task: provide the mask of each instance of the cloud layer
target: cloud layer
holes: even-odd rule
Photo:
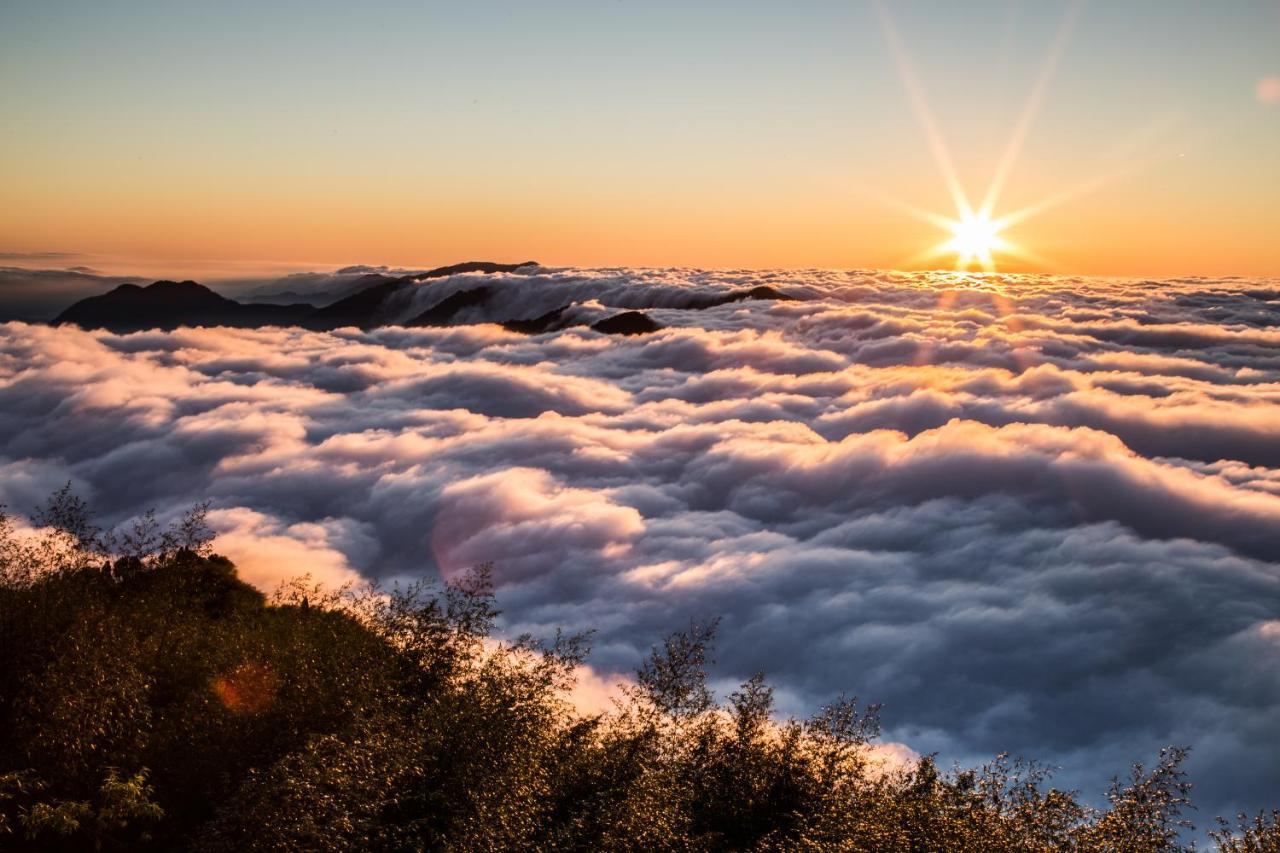
[[[1125,282],[1036,277],[970,279],[927,274],[536,269],[531,275],[456,276],[411,294],[404,311],[421,312],[449,294],[485,283],[498,295],[452,328],[332,331],[190,329],[122,335],[18,324],[0,325],[0,498],[21,511],[69,478],[116,522],[148,508],[212,498],[224,549],[260,585],[306,571],[326,580],[453,573],[477,561],[493,561],[509,631],[598,628],[594,665],[603,672],[629,670],[657,637],[695,617],[723,616],[716,675],[727,683],[764,669],[789,710],[803,711],[845,689],[884,703],[891,738],[967,761],[1007,749],[1066,767],[1066,780],[1096,791],[1107,774],[1167,743],[1192,743],[1203,809],[1280,802],[1280,283],[1233,280]],[[667,329],[623,340],[580,328],[529,337],[487,322],[535,316],[571,301],[598,312],[643,308]],[[762,284],[801,298],[685,310],[709,296]]]
[[[100,295],[123,283],[138,283],[141,279],[134,277],[120,277],[99,275],[87,267],[71,267],[64,269],[32,269],[3,265],[7,258],[5,253],[0,253],[0,322],[15,320],[40,321],[52,319],[63,309],[83,298]],[[57,256],[34,257],[9,254],[15,260],[55,260]]]

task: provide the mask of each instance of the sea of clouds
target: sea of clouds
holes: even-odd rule
[[[1229,279],[1154,281],[810,271],[742,272],[534,269],[528,275],[460,276],[424,285],[409,298],[415,312],[457,291],[486,283],[498,294],[448,328],[184,330],[123,335],[18,323],[0,325],[0,500],[23,513],[68,479],[114,524],[142,511],[211,499],[220,547],[261,587],[304,572],[324,581],[452,575],[479,561],[493,562],[507,632],[596,628],[592,665],[602,678],[632,669],[656,638],[695,619],[722,616],[715,673],[722,687],[762,669],[778,688],[783,711],[805,712],[844,690],[884,704],[889,738],[946,760],[978,761],[1004,750],[1062,766],[1061,782],[1098,793],[1108,777],[1166,744],[1189,744],[1203,812],[1280,803],[1280,282]],[[526,337],[485,321],[531,317],[571,300],[592,315],[642,308],[667,329],[624,339],[580,328]],[[799,298],[684,310],[698,297],[760,284]]]

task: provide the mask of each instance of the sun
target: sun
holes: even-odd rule
[[[1061,191],[1019,209],[995,216],[1000,200],[1046,92],[1075,21],[1081,0],[1070,2],[1012,130],[1008,142],[999,157],[985,193],[976,206],[964,188],[953,159],[887,7],[883,0],[874,0],[886,41],[927,144],[955,208],[954,218],[883,195],[882,200],[942,230],[950,236],[902,262],[905,267],[934,262],[941,258],[954,259],[954,269],[965,272],[976,269],[988,273],[997,271],[997,258],[1048,268],[1050,263],[1011,237],[1004,236],[1004,231],[1103,182],[1101,178],[1078,187]]]
[[[1004,234],[1006,229],[1020,221],[1024,215],[1021,211],[994,217],[986,206],[975,209],[964,195],[957,193],[955,217],[944,216],[907,205],[900,205],[921,219],[931,223],[949,236],[909,259],[907,264],[914,264],[949,259],[955,271],[997,272],[998,264],[1010,259],[1017,259],[1025,262],[1042,263],[1038,257]]]
[[[1004,224],[1001,220],[994,220],[984,213],[967,212],[961,215],[960,219],[948,222],[947,226],[953,237],[939,248],[943,253],[955,253],[957,269],[967,269],[975,263],[985,270],[992,270],[995,266],[993,254],[1009,247],[1000,234]]]

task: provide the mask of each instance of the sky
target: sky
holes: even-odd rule
[[[902,73],[910,68],[965,192],[981,198],[1060,39],[994,215],[1059,196],[1062,202],[1009,228],[1006,236],[1035,257],[999,259],[999,268],[1105,275],[1280,275],[1280,5],[1275,0],[1102,2],[889,2],[792,2],[294,3],[6,2],[0,8],[0,253],[67,252],[107,272],[325,268],[357,263],[423,266],[472,258],[590,266],[913,268],[948,264],[919,254],[949,235],[906,210],[957,214]],[[889,50],[888,31],[897,31],[902,57]]]

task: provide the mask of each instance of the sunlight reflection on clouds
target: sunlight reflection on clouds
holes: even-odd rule
[[[1274,638],[1280,595],[1280,289],[1275,282],[1193,279],[1164,283],[886,273],[542,269],[530,275],[485,278],[499,296],[449,328],[181,330],[125,335],[13,324],[0,328],[0,497],[20,512],[68,478],[115,522],[151,507],[211,498],[224,549],[260,585],[303,572],[328,580],[447,573],[482,559],[495,562],[507,630],[548,634],[557,626],[599,629],[593,663],[602,673],[628,670],[656,637],[694,617],[723,616],[718,675],[729,680],[763,668],[796,711],[848,690],[885,703],[890,738],[965,760],[1008,749],[1073,769],[1066,782],[1097,789],[1089,768],[1145,757],[1162,743],[1201,743],[1192,763],[1206,809],[1273,799],[1280,789],[1274,721],[1280,702]],[[525,338],[483,321],[538,314],[569,298],[644,310],[668,327],[652,335],[614,339],[582,328]],[[685,311],[696,295],[767,283],[803,301],[745,302]],[[479,280],[462,276],[435,286],[435,300]]]

